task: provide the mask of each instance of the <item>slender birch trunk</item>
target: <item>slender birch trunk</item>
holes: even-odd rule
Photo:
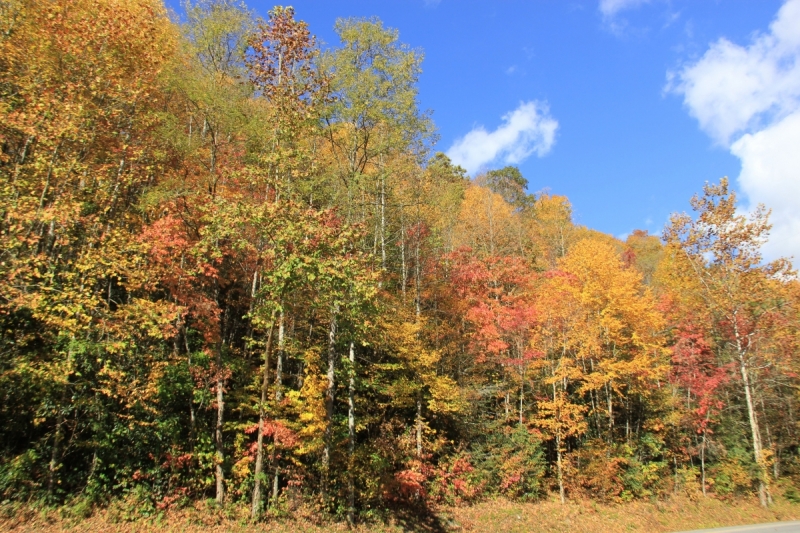
[[[754,458],[758,467],[759,473],[759,490],[758,488],[759,500],[763,508],[768,506],[768,490],[766,486],[765,479],[766,475],[763,463],[763,450],[758,423],[753,400],[752,387],[746,361],[743,354],[739,352],[739,360],[740,372],[742,377],[743,387],[745,394],[748,417],[752,437]]]
[[[221,374],[222,370],[222,363],[221,348],[217,350],[217,355],[216,359],[218,371],[218,376],[216,382],[217,417],[215,429],[215,443],[216,457],[215,464],[216,498],[216,502],[221,505],[224,501],[224,472],[223,468],[224,458],[223,428],[224,418],[224,381]]]
[[[418,397],[416,401],[416,454],[418,459],[421,459],[423,450],[423,427],[422,404],[422,399]]]
[[[386,270],[386,262],[385,229],[386,225],[385,214],[386,199],[385,194],[385,177],[382,171],[381,176],[381,184],[380,207],[380,224],[381,258],[381,269]]]
[[[355,455],[355,404],[354,400],[355,396],[355,355],[354,342],[351,342],[349,348],[350,373],[349,377],[348,394],[348,426],[349,448],[349,459],[348,504],[347,521],[352,526],[355,520],[355,481],[354,477]]]
[[[339,305],[333,305],[331,311],[331,315],[329,332],[328,337],[328,362],[327,379],[328,381],[325,398],[326,414],[326,424],[324,438],[324,445],[322,459],[322,469],[323,471],[322,490],[323,500],[327,497],[328,482],[329,478],[331,453],[331,448],[333,433],[333,423],[335,392],[335,368],[336,358],[335,347],[337,327],[337,317],[339,310]]]
[[[705,428],[704,427],[702,438],[700,460],[701,458],[701,466],[702,488],[703,497],[707,497],[706,482],[705,459],[705,454],[707,441],[707,437]]]
[[[255,519],[259,516],[261,501],[261,480],[263,472],[263,436],[266,412],[265,408],[268,394],[269,370],[269,362],[274,326],[270,326],[264,356],[264,364],[262,374],[261,400],[259,406],[259,419],[257,441],[257,448],[254,477],[254,486],[251,505],[251,518]]]
[[[611,393],[611,389],[608,382],[605,385],[607,397],[608,417],[608,432],[609,434],[608,439],[609,444],[613,442],[613,406]]]
[[[402,300],[405,304],[406,299],[407,283],[408,271],[407,273],[406,254],[406,231],[404,217],[401,216],[401,238],[400,242],[401,262],[402,286],[401,284]]]
[[[766,507],[771,499],[768,488],[766,483],[767,475],[764,465],[763,448],[762,443],[753,394],[746,356],[746,349],[743,344],[739,330],[737,321],[736,312],[731,323],[733,323],[739,367],[742,379],[743,388],[745,393],[746,403],[749,423],[751,430],[754,457],[759,471],[759,500],[763,508]]]
[[[279,493],[279,485],[280,467],[275,458],[275,451],[273,448],[273,458],[275,466],[272,488],[272,494],[271,503],[272,507],[275,507],[277,505]],[[275,448],[277,448],[277,440],[275,443]]]
[[[418,223],[415,247],[415,312],[417,320],[421,315],[421,276],[420,253],[420,248],[421,232]]]
[[[565,504],[565,493],[563,477],[562,457],[561,438],[560,429],[556,433],[557,461],[557,473],[558,479],[560,500],[561,504]]]
[[[285,343],[285,319],[284,312],[282,309],[279,315],[278,338],[276,364],[275,395],[276,401],[280,402],[283,398],[282,382],[283,376],[284,351]]]

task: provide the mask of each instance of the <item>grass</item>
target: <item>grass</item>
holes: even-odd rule
[[[427,517],[417,510],[394,514],[383,524],[363,524],[351,530],[343,523],[325,522],[307,511],[299,510],[291,520],[276,520],[259,524],[249,524],[245,517],[227,516],[200,502],[194,507],[161,514],[154,518],[125,522],[113,508],[100,510],[85,518],[58,511],[19,511],[0,519],[0,531],[27,533],[107,532],[112,533],[199,533],[203,532],[250,533],[261,532],[290,533],[314,533],[344,531],[397,533],[407,531],[441,532],[454,531],[494,531],[535,533],[577,531],[588,533],[635,532],[667,532],[800,519],[800,505],[779,497],[769,509],[762,509],[755,498],[724,500],[680,495],[665,501],[602,504],[586,500],[572,500],[563,505],[554,499],[530,503],[522,503],[499,500],[486,501],[468,507],[441,508]]]
[[[762,509],[755,498],[725,501],[709,498],[690,498],[680,495],[667,501],[649,502],[632,502],[615,505],[599,504],[589,501],[571,501],[563,505],[553,500],[527,504],[499,501],[481,503],[472,507],[454,510],[453,515],[464,530],[478,531],[533,532],[537,533],[571,531],[581,531],[587,533],[605,533],[626,531],[657,532],[667,532],[800,519],[800,505],[778,500],[770,509]]]

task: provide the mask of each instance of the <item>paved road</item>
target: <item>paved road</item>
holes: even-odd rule
[[[767,524],[762,524],[747,526],[741,526],[712,529],[695,530],[691,532],[680,532],[683,533],[800,533],[800,521],[793,521],[791,522],[778,522]]]

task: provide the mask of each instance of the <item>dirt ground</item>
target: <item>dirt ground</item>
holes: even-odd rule
[[[678,496],[666,501],[604,504],[583,500],[570,501],[562,505],[555,498],[528,504],[495,499],[466,507],[437,509],[427,514],[418,510],[394,513],[383,523],[361,524],[350,530],[345,523],[322,522],[306,512],[291,519],[274,520],[252,525],[243,517],[232,517],[209,511],[202,506],[164,513],[155,518],[126,521],[111,509],[100,510],[87,518],[79,518],[54,511],[27,511],[0,519],[0,531],[19,533],[113,532],[118,533],[179,533],[223,532],[240,533],[270,532],[283,533],[309,533],[345,531],[393,533],[407,531],[438,532],[459,531],[494,531],[535,533],[577,531],[588,533],[614,533],[623,531],[664,532],[800,519],[800,504],[793,504],[781,498],[769,509],[762,509],[755,498],[723,501],[711,498]]]

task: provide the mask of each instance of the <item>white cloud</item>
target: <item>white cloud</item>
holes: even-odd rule
[[[483,126],[478,126],[461,138],[456,140],[447,152],[448,157],[456,164],[464,167],[471,175],[491,163],[501,162],[505,164],[519,164],[533,154],[542,157],[550,151],[554,143],[558,122],[550,116],[548,106],[541,101],[522,102],[518,108],[502,117],[504,123],[490,133]]]
[[[701,58],[668,75],[667,90],[681,94],[689,113],[698,120],[700,127],[717,143],[728,148],[742,163],[739,184],[752,208],[760,202],[772,209],[773,230],[764,251],[767,258],[792,255],[800,259],[800,158],[796,155],[800,142],[800,0],[788,0],[780,9],[768,32],[756,34],[749,45],[743,47],[723,38],[711,45]]]
[[[772,209],[771,220],[773,227],[769,241],[765,246],[765,255],[771,258],[782,256],[794,256],[795,260],[800,259],[800,161],[796,152],[800,146],[800,110],[758,132],[745,134],[731,146],[731,152],[742,160],[742,168],[739,178],[740,187],[746,194],[751,204],[762,203]]]
[[[600,0],[599,4],[599,8],[604,17],[609,18],[613,17],[621,11],[637,7],[641,5],[649,2],[649,0]]]

